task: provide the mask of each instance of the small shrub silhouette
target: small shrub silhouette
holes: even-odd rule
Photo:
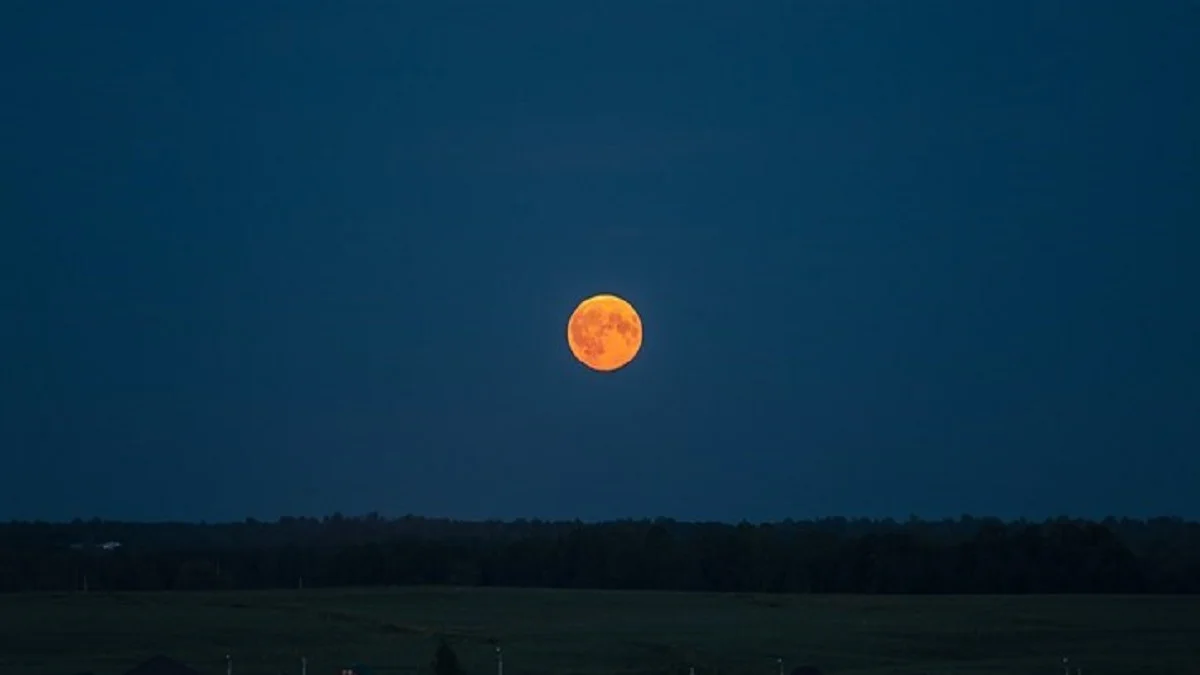
[[[461,665],[456,654],[444,638],[439,641],[439,645],[435,653],[433,664],[433,669],[434,675],[465,675]]]

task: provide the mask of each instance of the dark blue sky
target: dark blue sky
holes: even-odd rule
[[[226,519],[362,511],[476,517],[768,519],[830,515],[1200,515],[1200,67],[1200,3],[1183,0],[1142,2],[433,2],[16,2],[0,10],[0,518]],[[631,367],[605,377],[572,361],[564,322],[577,301],[597,291],[624,295],[641,311],[647,341]]]

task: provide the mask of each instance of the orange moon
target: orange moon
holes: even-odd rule
[[[567,340],[572,354],[585,365],[597,371],[614,371],[626,365],[637,355],[642,343],[642,323],[640,317],[629,302],[615,295],[601,294],[583,300],[571,314],[567,328]]]

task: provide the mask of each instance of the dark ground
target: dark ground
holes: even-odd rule
[[[471,675],[489,675],[495,671],[494,638],[504,647],[505,675],[547,675],[551,673],[685,673],[694,664],[697,674],[776,675],[778,656],[788,668],[811,662],[830,674],[860,675],[1021,673],[1055,675],[1064,655],[1090,675],[1181,674],[1200,670],[1200,597],[1140,596],[774,596],[730,594],[489,589],[414,588],[410,589],[230,593],[26,594],[0,596],[0,673],[120,675],[153,654],[167,654],[212,675],[224,673],[224,654],[232,654],[236,675],[300,673],[300,657],[307,656],[309,675],[329,675],[354,662],[367,663],[379,673],[427,673],[439,634],[448,637]]]

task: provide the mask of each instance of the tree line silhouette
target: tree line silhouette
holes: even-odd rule
[[[663,519],[598,523],[527,521],[470,522],[416,517],[334,516],[216,524],[89,521],[0,523],[0,592],[42,591],[195,590],[408,585],[432,585],[819,593],[1200,593],[1200,524],[1176,518],[1083,520],[1062,518],[1039,522],[964,517],[937,521],[902,521],[835,518],[762,524],[689,523]]]

